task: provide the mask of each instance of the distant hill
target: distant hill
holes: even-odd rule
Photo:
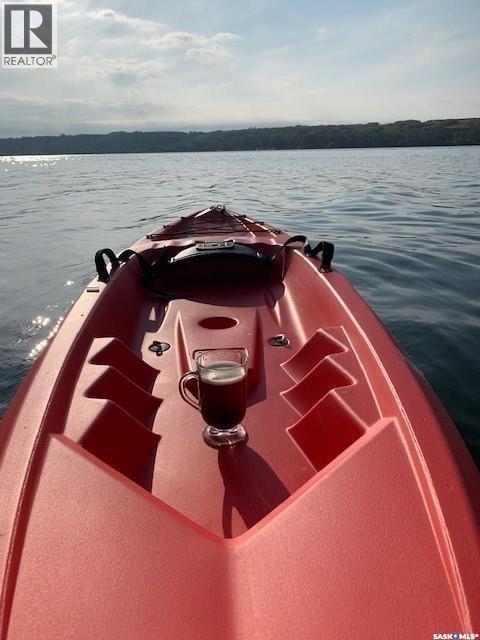
[[[206,132],[174,132],[170,131],[148,132],[114,132],[107,134],[91,134],[8,138],[0,139],[0,155],[127,153],[177,152],[288,149],[347,148],[429,146],[466,145],[480,145],[480,118],[468,118],[425,121],[407,120],[382,125],[374,122],[366,124],[344,125],[295,126],[268,128],[252,128],[236,130],[222,130]]]

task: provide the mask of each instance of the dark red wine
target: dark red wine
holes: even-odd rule
[[[200,407],[203,418],[208,425],[222,429],[229,429],[239,424],[244,417],[246,409],[246,372],[238,363],[227,361],[219,361],[208,365],[208,368],[202,369],[199,376],[199,387]]]

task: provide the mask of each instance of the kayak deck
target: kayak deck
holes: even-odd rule
[[[220,536],[234,537],[255,524],[361,436],[380,418],[376,403],[348,337],[332,310],[326,307],[311,317],[311,299],[326,296],[316,272],[311,269],[312,287],[298,289],[296,275],[306,279],[302,256],[294,256],[284,283],[243,287],[216,286],[190,300],[173,300],[166,304],[144,296],[138,277],[127,283],[126,276],[110,283],[110,314],[123,320],[118,323],[116,333],[94,339],[81,370],[64,433],[190,519]],[[206,447],[201,437],[202,419],[200,413],[182,401],[178,393],[178,379],[194,366],[191,355],[196,349],[243,346],[249,353],[247,412],[244,422],[250,438],[247,444],[220,452]],[[282,333],[288,337],[289,346],[272,346],[267,339]],[[154,340],[171,345],[160,357],[149,349]],[[125,297],[116,288],[129,291],[131,303],[127,307],[120,301]],[[121,302],[118,311],[113,305],[112,298]],[[119,424],[124,431],[123,441],[119,434]]]

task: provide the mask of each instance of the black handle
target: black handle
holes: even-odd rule
[[[97,251],[95,255],[95,264],[98,276],[98,281],[105,283],[109,282],[110,278],[104,257],[105,255],[110,261],[112,266],[111,273],[113,273],[117,270],[120,265],[119,261],[114,252],[108,248],[104,248]]]
[[[301,242],[303,246],[307,240],[306,236],[300,235],[296,235],[287,239],[283,245],[279,249],[270,259],[271,263],[272,262],[281,256],[282,252],[286,250],[287,246],[297,242]]]
[[[308,243],[305,248],[305,255],[313,257],[317,257],[318,253],[322,253],[322,258],[321,271],[326,272],[331,272],[331,263],[333,258],[334,252],[334,244],[326,241],[320,241],[313,249]]]

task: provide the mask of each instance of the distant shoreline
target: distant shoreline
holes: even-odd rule
[[[114,132],[107,134],[87,134],[6,138],[0,139],[0,156],[145,153],[276,150],[370,148],[424,147],[480,145],[480,118],[465,118],[426,121],[406,120],[383,125],[376,123],[345,125],[327,125],[237,129],[204,132],[198,131]]]

